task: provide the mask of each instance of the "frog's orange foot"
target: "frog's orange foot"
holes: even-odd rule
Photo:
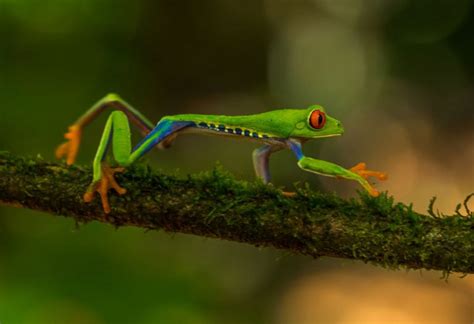
[[[296,196],[296,192],[292,192],[282,191],[282,195],[286,197],[294,197]]]
[[[350,171],[359,175],[365,179],[367,179],[370,177],[374,177],[382,181],[387,180],[388,176],[386,173],[377,171],[367,170],[366,167],[366,163],[362,162],[356,165],[350,169]],[[373,189],[373,190],[377,191],[374,189]],[[378,191],[377,194],[378,196]]]
[[[69,127],[69,130],[64,136],[68,141],[60,145],[56,150],[55,155],[59,159],[66,157],[66,163],[69,165],[73,164],[76,158],[80,144],[81,136],[81,130],[79,126],[73,125]]]
[[[371,195],[373,197],[378,197],[380,195],[379,191],[372,187],[368,188],[367,190],[370,196]]]
[[[112,168],[106,165],[102,165],[102,175],[101,179],[97,182],[90,185],[88,189],[83,198],[86,203],[90,203],[93,199],[96,192],[100,194],[101,199],[104,212],[107,214],[111,211],[109,202],[108,197],[108,190],[113,189],[120,195],[126,194],[127,190],[121,187],[116,181],[114,177],[115,173],[121,173],[126,169],[122,168]]]

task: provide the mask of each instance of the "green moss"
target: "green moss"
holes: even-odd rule
[[[315,257],[330,256],[360,260],[390,268],[433,269],[442,270],[447,275],[451,272],[474,273],[474,214],[468,209],[466,200],[457,207],[453,215],[442,215],[433,211],[435,200],[430,201],[428,215],[416,213],[411,206],[396,202],[385,192],[375,199],[362,191],[357,199],[345,200],[335,195],[313,191],[307,186],[298,187],[296,196],[292,198],[284,197],[276,187],[259,182],[238,181],[221,167],[202,173],[183,177],[156,172],[143,165],[133,166],[116,178],[128,191],[125,196],[110,195],[112,213],[106,217],[103,213],[98,198],[91,204],[83,203],[82,196],[91,179],[91,169],[47,162],[39,158],[34,159],[20,158],[5,152],[0,152],[0,202],[19,205],[29,208],[74,218],[77,222],[84,223],[95,220],[110,223],[116,226],[131,225],[151,229],[161,229],[172,232],[179,232],[243,242],[259,246],[269,246]],[[460,211],[463,205],[465,210],[465,215]]]

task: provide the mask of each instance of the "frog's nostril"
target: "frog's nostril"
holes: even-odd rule
[[[342,135],[344,133],[344,129],[341,122],[339,122],[337,123],[337,127]]]

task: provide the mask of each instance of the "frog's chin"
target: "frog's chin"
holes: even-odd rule
[[[318,135],[313,138],[324,138],[331,137],[342,136],[343,133],[332,133],[334,134]]]
[[[309,138],[306,137],[302,138],[298,138],[298,140],[302,143],[304,143],[310,140],[319,139],[324,138],[337,137],[342,135],[342,133],[334,133],[332,134],[327,134],[323,135],[323,134],[315,136],[313,136]]]
[[[319,134],[314,136],[313,138],[315,139],[322,138],[326,138],[333,137],[342,136],[344,132],[342,129],[340,132],[328,134]]]

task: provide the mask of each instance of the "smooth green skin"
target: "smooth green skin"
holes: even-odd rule
[[[234,116],[216,115],[190,114],[176,115],[164,117],[176,121],[189,121],[198,122],[203,121],[208,123],[213,122],[216,124],[223,124],[229,127],[247,129],[255,131],[261,134],[270,134],[275,137],[283,139],[306,140],[317,138],[335,136],[343,134],[344,130],[341,125],[340,121],[331,117],[326,114],[327,119],[324,128],[320,129],[314,129],[309,124],[309,116],[313,110],[320,110],[325,112],[324,108],[317,105],[313,105],[306,109],[281,109],[253,115]]]
[[[182,122],[192,122],[196,124],[203,122],[224,125],[228,128],[240,128],[270,136],[270,138],[256,138],[234,135],[244,139],[262,142],[265,146],[254,151],[254,162],[257,175],[267,182],[269,181],[268,164],[268,159],[271,153],[286,148],[292,150],[298,158],[298,166],[304,170],[326,176],[343,178],[356,181],[370,193],[376,192],[364,177],[358,174],[333,163],[304,156],[301,150],[301,145],[308,140],[342,135],[344,131],[340,121],[326,114],[326,123],[322,129],[314,129],[309,123],[309,117],[312,112],[317,109],[325,112],[324,108],[318,105],[311,106],[306,109],[281,109],[254,115],[234,116],[194,114],[187,114],[168,116],[163,117],[154,129],[150,129],[153,124],[131,106],[114,93],[107,96],[94,105],[90,110],[74,124],[82,128],[106,108],[112,108],[120,110],[113,112],[107,121],[93,164],[94,175],[90,190],[102,179],[102,170],[101,166],[107,152],[107,148],[112,144],[114,158],[120,166],[129,166],[151,149],[152,146],[167,147],[175,138],[178,133],[185,130],[189,132],[190,128],[186,127],[170,133],[164,137],[160,127],[168,123],[172,125]],[[149,135],[132,151],[129,121],[136,125],[145,134]],[[213,135],[229,136],[229,134],[198,128],[191,128],[193,132],[205,131]]]

